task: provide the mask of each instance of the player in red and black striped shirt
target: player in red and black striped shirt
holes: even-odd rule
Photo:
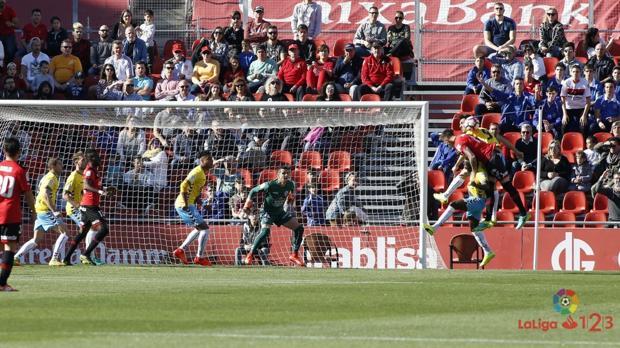
[[[21,153],[20,142],[15,138],[6,138],[3,144],[3,151],[6,159],[0,163],[0,243],[4,245],[4,250],[3,259],[0,263],[0,292],[5,291],[18,291],[6,283],[9,277],[13,266],[15,253],[20,234],[20,227],[22,219],[21,208],[21,194],[23,193],[31,212],[31,219],[33,224],[36,217],[34,205],[35,201],[26,177],[26,171],[16,162]]]

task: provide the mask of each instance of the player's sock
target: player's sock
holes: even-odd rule
[[[67,252],[63,261],[68,264],[69,262],[70,264],[70,259],[73,254],[77,248],[79,244],[86,236],[86,231],[78,233],[70,243],[69,249]]]
[[[37,245],[34,238],[32,238],[22,245],[20,249],[19,249],[17,253],[15,253],[15,257],[19,257],[18,258],[22,255],[35,248]]]
[[[460,187],[464,182],[464,179],[460,176],[458,175],[453,178],[447,189],[443,194],[446,198],[449,198],[453,192]]]
[[[303,225],[299,225],[293,232],[291,241],[292,247],[294,253],[297,253],[300,248],[303,238],[304,229]]]
[[[446,209],[436,222],[432,227],[435,229],[439,228],[442,225],[451,217],[455,210],[451,205],[448,205],[448,207]]]
[[[15,253],[12,251],[4,251],[4,256],[2,262],[0,262],[0,286],[5,286],[12,270],[15,256]]]
[[[492,252],[491,248],[486,239],[484,232],[472,232],[475,238],[478,243],[482,248],[484,250],[485,254]]]
[[[496,221],[497,219],[497,214],[500,197],[499,192],[496,190],[494,190],[493,193],[493,205],[491,219],[492,221]]]
[[[86,249],[83,254],[90,258],[90,256],[93,251],[104,238],[108,235],[109,231],[109,229],[106,223],[103,223],[96,234],[93,241],[92,241]]]
[[[207,229],[199,231],[198,242],[198,247],[197,256],[201,258],[204,257],[204,253],[207,243],[209,235],[209,229]]]
[[[256,237],[251,249],[248,253],[254,253],[257,249],[258,251],[258,246],[261,245],[264,240],[268,237],[270,233],[270,229],[268,228],[261,228],[261,229],[260,233]]]
[[[58,237],[54,245],[52,258],[54,259],[58,259],[60,252],[60,250],[64,250],[67,239],[68,241],[68,237],[65,233],[61,233]]]
[[[97,232],[96,230],[90,229],[87,234],[85,238],[85,247],[88,248],[93,241]]]
[[[199,233],[200,232],[196,229],[194,229],[188,234],[185,240],[181,245],[179,248],[184,249],[198,237]]]
[[[508,182],[502,183],[502,185],[505,191],[509,193],[510,196],[519,209],[520,215],[526,215],[527,213],[520,196],[510,181],[506,181]]]

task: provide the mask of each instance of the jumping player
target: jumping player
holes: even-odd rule
[[[15,256],[15,264],[18,264],[18,260],[20,256],[35,248],[42,240],[45,232],[52,231],[60,233],[54,245],[53,252],[49,265],[52,266],[59,266],[64,265],[59,259],[60,250],[64,250],[65,244],[68,239],[66,226],[60,217],[61,212],[55,210],[57,192],[59,188],[59,175],[62,173],[63,167],[62,161],[57,158],[49,158],[47,165],[49,172],[41,179],[37,196],[36,195],[35,210],[37,216],[34,227],[34,234],[33,238],[23,244]]]
[[[6,283],[11,273],[13,265],[15,253],[20,234],[20,227],[22,218],[21,213],[21,194],[23,193],[28,206],[31,211],[31,221],[34,222],[35,215],[35,200],[26,177],[26,171],[16,162],[21,154],[20,142],[14,137],[4,139],[3,148],[5,160],[0,163],[0,243],[4,245],[3,259],[0,263],[0,292],[18,291]]]
[[[107,188],[101,187],[101,181],[98,172],[101,162],[99,155],[95,149],[88,149],[84,154],[87,164],[84,170],[84,178],[83,183],[84,187],[83,196],[80,204],[81,228],[80,232],[71,242],[70,248],[63,261],[65,265],[70,265],[70,259],[80,242],[85,238],[87,233],[92,227],[97,230],[94,240],[86,249],[80,257],[80,261],[84,264],[93,265],[100,265],[103,263],[99,260],[93,260],[91,254],[94,249],[109,233],[109,227],[100,209],[100,197],[115,193],[114,187]]]
[[[261,211],[261,231],[254,241],[251,249],[246,256],[245,263],[249,265],[253,263],[253,255],[264,239],[270,235],[270,228],[273,223],[279,226],[284,225],[293,232],[291,240],[292,248],[292,253],[288,258],[298,266],[304,267],[304,263],[299,257],[298,252],[301,245],[304,231],[304,227],[300,224],[290,210],[286,211],[284,208],[287,203],[291,204],[294,200],[295,186],[294,182],[289,179],[290,175],[290,168],[286,167],[281,167],[278,172],[278,176],[276,180],[263,183],[253,188],[249,193],[243,209],[247,214],[251,208],[253,203],[252,198],[260,192],[264,192],[265,196],[264,201],[264,205]]]

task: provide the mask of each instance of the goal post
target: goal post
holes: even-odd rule
[[[197,164],[195,157],[200,150],[209,150],[216,159],[226,159],[207,174],[207,181],[197,206],[211,228],[206,253],[214,264],[233,265],[248,247],[243,225],[255,226],[238,211],[250,188],[275,178],[280,165],[291,166],[291,179],[296,185],[294,203],[290,211],[305,227],[306,242],[301,248],[309,265],[360,268],[445,268],[433,238],[427,238],[420,226],[426,217],[427,179],[428,104],[423,102],[143,102],[51,101],[0,101],[0,137],[16,136],[25,150],[20,160],[28,170],[35,196],[39,178],[46,173],[45,163],[50,156],[61,159],[65,168],[60,176],[61,188],[74,167],[71,158],[78,151],[95,148],[103,158],[101,173],[104,185],[117,187],[116,195],[102,199],[102,211],[110,223],[110,234],[96,252],[108,264],[178,264],[172,253],[193,228],[182,224],[174,208],[180,184]],[[291,231],[273,224],[267,245],[269,264],[287,266],[291,245]],[[23,256],[23,263],[46,263],[55,237],[48,233],[39,248]],[[77,234],[77,226],[65,216],[71,236]],[[25,225],[22,243],[32,236],[32,227]],[[60,212],[65,210],[60,191],[56,204]],[[191,243],[186,250],[189,256],[196,253],[196,243]],[[349,183],[353,179],[351,192],[338,195]],[[259,209],[264,199],[259,194],[254,205]],[[256,210],[258,225],[263,216]]]

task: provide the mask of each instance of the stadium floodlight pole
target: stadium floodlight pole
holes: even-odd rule
[[[539,221],[540,203],[540,181],[542,157],[543,128],[543,106],[541,106],[539,110],[538,122],[537,129],[538,138],[537,147],[537,159],[535,187],[535,204],[534,231],[533,262],[532,266],[535,271],[537,268],[538,242],[538,236],[540,225]]]
[[[422,225],[426,223],[427,213],[428,185],[428,163],[427,159],[428,145],[428,135],[427,131],[428,113],[428,102],[425,102],[422,107],[421,116],[419,120],[420,125],[419,144],[419,152],[416,157],[418,161],[418,171],[420,196],[419,207],[419,250],[418,255],[421,269],[426,269],[426,233]]]

